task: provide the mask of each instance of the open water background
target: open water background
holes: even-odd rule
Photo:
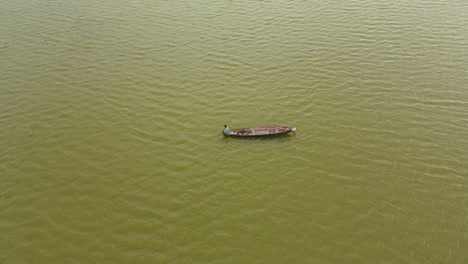
[[[0,263],[468,263],[468,4],[465,0],[329,1],[226,1],[174,1],[0,0]],[[276,124],[294,125],[299,131],[293,136],[248,140],[225,138],[218,133],[226,123],[232,128]]]

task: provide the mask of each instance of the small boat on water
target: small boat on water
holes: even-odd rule
[[[293,132],[296,132],[296,128],[289,126],[259,126],[261,127],[243,128],[233,129],[226,133],[223,130],[222,132],[225,136],[242,137],[251,137],[268,136],[285,134]]]

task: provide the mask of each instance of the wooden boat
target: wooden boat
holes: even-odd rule
[[[258,127],[246,128],[242,128],[234,129],[230,130],[229,134],[224,134],[225,136],[242,137],[251,137],[268,136],[285,134],[293,132],[296,132],[296,128],[289,126],[262,126]]]

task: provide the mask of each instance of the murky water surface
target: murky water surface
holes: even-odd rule
[[[468,221],[468,3],[464,1],[356,1],[128,1],[0,0],[0,263],[468,263]],[[225,138],[218,133],[226,123],[232,128],[275,124],[296,126],[299,132],[291,136],[250,140]]]

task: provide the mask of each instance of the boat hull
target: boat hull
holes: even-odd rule
[[[262,126],[260,127],[244,128],[234,129],[230,130],[229,134],[224,134],[225,136],[238,137],[261,137],[278,135],[287,134],[292,132],[296,132],[296,128],[289,126]]]

